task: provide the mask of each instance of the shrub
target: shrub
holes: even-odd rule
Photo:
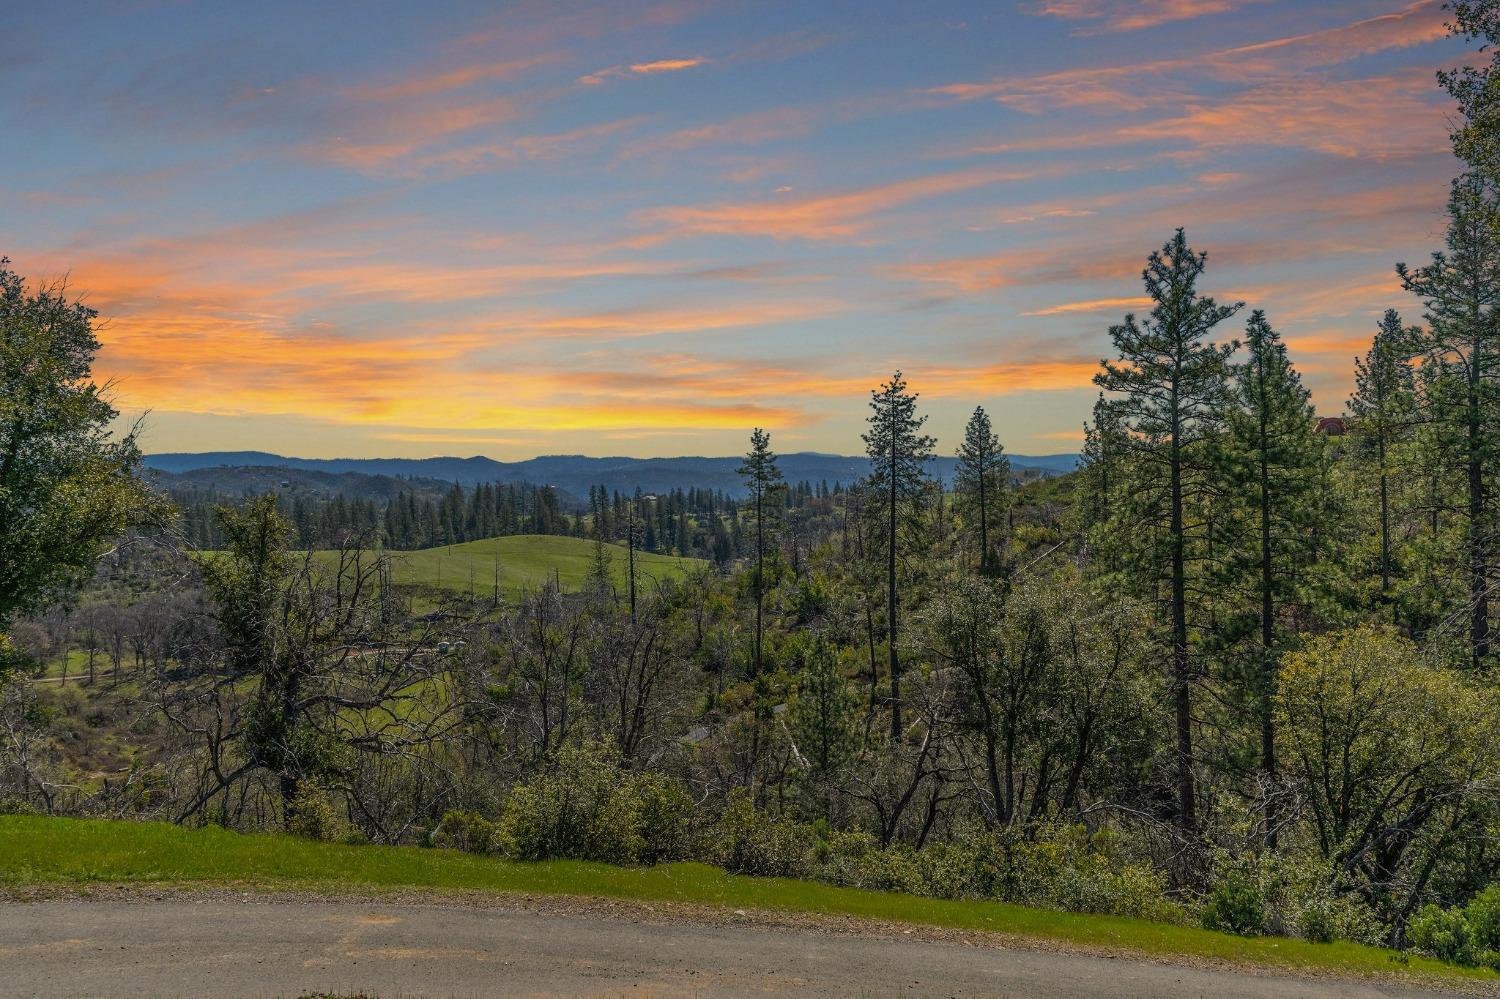
[[[1445,961],[1462,964],[1474,964],[1474,955],[1471,943],[1468,921],[1463,912],[1457,909],[1445,910],[1434,904],[1428,904],[1418,911],[1407,927],[1407,941],[1413,948]]]
[[[620,768],[618,757],[607,747],[592,746],[562,751],[555,768],[513,788],[506,800],[497,827],[497,848],[521,861],[566,858],[623,864],[652,863],[680,859],[688,854],[691,843],[693,804],[685,790],[674,779],[658,774],[633,774]]]
[[[691,854],[696,809],[693,800],[679,782],[663,775],[648,773],[633,776],[622,790],[636,830],[637,848],[635,862],[654,864],[684,859]]]
[[[437,827],[429,834],[428,842],[431,846],[461,850],[477,853],[491,853],[496,848],[497,836],[496,825],[474,811],[450,810],[444,814]]]
[[[1466,907],[1464,913],[1468,927],[1470,940],[1477,957],[1481,952],[1500,952],[1500,884],[1496,884],[1479,893]],[[1489,964],[1494,962],[1481,960],[1480,963]]]
[[[1340,937],[1334,915],[1329,906],[1318,904],[1312,904],[1303,908],[1298,914],[1297,927],[1299,934],[1305,939],[1314,943],[1331,943]]]
[[[292,800],[287,821],[287,831],[293,835],[325,842],[337,842],[346,832],[346,825],[334,811],[327,793],[321,788],[305,783]]]
[[[708,851],[710,860],[731,872],[763,876],[805,877],[811,869],[814,850],[810,828],[790,821],[777,820],[756,809],[744,789],[737,789],[731,793],[724,810],[712,831],[712,843]]]
[[[1257,935],[1264,932],[1266,927],[1266,911],[1256,885],[1241,872],[1232,872],[1213,888],[1208,897],[1202,915],[1203,926],[1208,929],[1244,935]]]

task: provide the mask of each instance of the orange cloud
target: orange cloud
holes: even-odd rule
[[[1395,75],[1344,81],[1291,78],[1262,85],[1219,102],[1190,103],[1182,114],[1144,125],[1122,128],[1113,133],[1122,141],[1181,139],[1199,150],[1253,146],[1292,146],[1344,157],[1376,157],[1440,152],[1447,147],[1446,125],[1438,110],[1430,72],[1422,70]]]
[[[1153,303],[1149,298],[1139,296],[1098,299],[1065,303],[1023,313],[1024,316],[1043,317],[1084,313],[1112,312],[1124,310],[1129,311],[1150,308]]]
[[[1229,12],[1260,0],[1132,0],[1043,0],[1033,13],[1071,20],[1086,20],[1103,22],[1084,33],[1109,31],[1124,32],[1154,27],[1162,24]]]
[[[357,101],[385,103],[425,97],[470,87],[476,84],[511,79],[530,69],[558,61],[558,57],[554,53],[507,60],[480,62],[456,68],[432,69],[411,74],[388,83],[358,85],[344,90],[346,96]]]
[[[647,239],[656,240],[701,233],[765,236],[778,239],[824,240],[857,236],[868,229],[872,215],[913,202],[1004,182],[1035,178],[1038,171],[975,169],[915,178],[838,194],[719,205],[659,208],[641,214],[643,221],[665,225],[665,231]]]
[[[677,153],[705,145],[752,145],[785,138],[805,136],[811,131],[811,114],[804,109],[784,108],[739,115],[720,122],[692,127],[638,140],[626,146],[620,153],[622,159]]]
[[[631,75],[652,75],[681,71],[698,67],[706,64],[707,60],[699,56],[689,58],[671,58],[631,64],[613,66],[579,77],[578,82],[585,85],[599,85],[612,78],[627,77]]]
[[[926,94],[964,101],[992,100],[1035,115],[1059,108],[1087,108],[1092,110],[1126,112],[1177,107],[1190,101],[1208,102],[1198,91],[1203,78],[1240,83],[1277,81],[1291,74],[1339,65],[1365,55],[1433,42],[1446,36],[1442,0],[1419,0],[1401,10],[1331,28],[1190,56],[1122,65],[1064,70],[1030,77],[1003,77],[981,82],[961,82],[927,89]]]

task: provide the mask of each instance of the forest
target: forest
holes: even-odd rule
[[[1210,255],[1169,224],[1140,275],[1151,306],[1112,325],[1077,473],[1017,483],[990,415],[975,406],[946,487],[935,480],[919,390],[896,371],[871,391],[864,443],[872,473],[855,489],[787,485],[768,431],[751,430],[742,467],[746,499],[703,490],[650,498],[592,491],[585,509],[564,513],[539,487],[455,487],[445,499],[300,508],[271,493],[237,502],[174,501],[148,486],[135,433],[115,434],[108,390],[91,380],[99,317],[61,286],[36,285],[0,268],[0,637],[0,811],[156,819],[360,843],[417,844],[530,860],[564,857],[638,865],[693,858],[736,872],[1201,924],[1218,930],[1406,946],[1459,963],[1500,966],[1500,634],[1494,632],[1500,544],[1500,74],[1493,64],[1440,78],[1459,106],[1444,243],[1424,261],[1394,264],[1410,303],[1373,303],[1369,347],[1353,364],[1353,393],[1317,412],[1270,313],[1214,296]],[[597,567],[583,587],[539,586],[512,600],[401,585],[393,551],[520,532],[568,534],[591,543]],[[51,684],[48,663],[80,652],[77,613],[97,614],[87,648],[114,667],[87,685]],[[679,578],[637,579],[636,550],[706,558]],[[1500,27],[1489,5],[1455,4],[1456,31],[1492,43]]]

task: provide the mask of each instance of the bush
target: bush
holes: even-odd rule
[[[1256,885],[1241,872],[1232,872],[1215,886],[1208,896],[1202,915],[1202,923],[1207,929],[1244,935],[1260,935],[1266,929],[1266,911]]]
[[[805,877],[812,867],[813,846],[810,828],[793,822],[774,819],[754,807],[748,794],[742,789],[736,789],[730,795],[724,811],[712,831],[712,844],[708,851],[710,861],[733,873],[782,877]]]
[[[495,850],[497,842],[496,825],[474,811],[450,810],[444,814],[439,824],[429,835],[428,842],[433,847],[457,849],[475,853],[490,853]]]
[[[1469,965],[1474,964],[1474,954],[1471,944],[1468,921],[1462,911],[1457,909],[1445,910],[1434,904],[1428,904],[1418,911],[1407,927],[1407,942],[1414,948],[1439,959],[1455,963]]]
[[[1500,884],[1496,884],[1479,893],[1466,907],[1464,913],[1468,925],[1469,937],[1477,958],[1482,952],[1500,952]],[[1480,963],[1490,964],[1494,961],[1480,960]]]
[[[1305,906],[1298,914],[1297,927],[1299,934],[1305,939],[1314,943],[1332,943],[1340,937],[1334,914],[1329,906],[1318,904]]]
[[[342,838],[347,832],[347,823],[339,817],[332,806],[326,790],[305,783],[292,800],[287,819],[287,831],[292,835],[324,842],[334,842]]]
[[[1413,918],[1407,928],[1406,937],[1409,947],[1443,960],[1468,966],[1481,965],[1500,971],[1500,885],[1494,885],[1474,897],[1465,908],[1444,909],[1434,904],[1425,905]]]
[[[511,789],[496,827],[498,849],[521,861],[565,858],[622,864],[655,863],[681,859],[689,854],[692,838],[693,802],[678,782],[660,774],[633,774],[620,768],[618,757],[607,747],[593,746],[563,751],[555,768]]]
[[[696,809],[693,801],[680,783],[663,775],[648,773],[635,776],[629,780],[623,790],[633,817],[638,843],[635,862],[651,865],[683,859],[691,854]]]

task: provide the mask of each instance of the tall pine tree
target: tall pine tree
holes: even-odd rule
[[[1288,637],[1280,634],[1287,607],[1299,600],[1304,571],[1313,560],[1323,451],[1309,394],[1287,356],[1285,345],[1260,310],[1254,311],[1246,325],[1246,359],[1235,367],[1225,446],[1230,497],[1241,501],[1230,518],[1232,543],[1226,562],[1242,585],[1233,589],[1255,593],[1244,616],[1252,623],[1253,669],[1250,685],[1260,732],[1260,767],[1264,790],[1265,841],[1275,847],[1278,823],[1276,786],[1277,772],[1274,709],[1278,663]]]
[[[887,599],[887,656],[890,679],[891,733],[893,741],[900,739],[903,727],[900,682],[897,567],[900,526],[917,511],[929,485],[927,470],[935,440],[920,431],[927,417],[916,415],[917,395],[910,392],[899,371],[872,393],[868,432],[863,435],[871,465],[868,486],[870,509],[882,523]]]
[[[1009,462],[998,439],[993,431],[990,418],[982,407],[976,407],[967,424],[963,441],[957,451],[958,460],[955,472],[955,490],[967,528],[977,531],[978,567],[981,574],[992,576],[998,574],[1001,559],[991,538],[991,530],[998,527],[1007,502],[1009,481]]]
[[[755,522],[755,563],[754,592],[755,598],[754,673],[758,677],[762,673],[764,582],[764,567],[768,518],[772,512],[773,495],[780,487],[782,480],[775,453],[770,450],[770,434],[761,428],[755,428],[751,435],[751,446],[737,472],[744,478],[752,505],[752,512]]]
[[[1154,305],[1144,321],[1131,314],[1109,331],[1119,359],[1104,362],[1094,382],[1109,394],[1104,407],[1125,432],[1120,436],[1139,482],[1131,503],[1119,505],[1108,527],[1138,542],[1134,568],[1147,586],[1166,576],[1164,600],[1170,622],[1166,643],[1169,648],[1175,723],[1177,821],[1185,831],[1197,826],[1192,693],[1194,670],[1189,642],[1189,576],[1200,568],[1202,523],[1190,523],[1186,503],[1201,494],[1213,468],[1209,448],[1225,401],[1227,364],[1235,345],[1208,343],[1208,334],[1242,306],[1221,306],[1196,290],[1207,256],[1191,250],[1180,228],[1161,250],[1152,253],[1142,274],[1145,288]]]
[[[1489,589],[1495,558],[1495,515],[1491,483],[1500,455],[1500,245],[1494,188],[1472,172],[1455,180],[1450,198],[1446,252],[1434,253],[1430,264],[1413,270],[1400,263],[1397,268],[1406,288],[1424,300],[1427,328],[1418,346],[1435,373],[1426,400],[1426,416],[1452,457],[1451,470],[1462,478],[1465,566],[1468,583],[1469,659],[1476,669],[1487,661],[1491,651]]]
[[[1415,333],[1404,326],[1398,312],[1386,310],[1367,354],[1355,362],[1355,391],[1349,400],[1351,454],[1360,464],[1373,467],[1378,490],[1378,562],[1381,598],[1389,599],[1394,568],[1392,524],[1392,489],[1396,455],[1409,436],[1415,401],[1415,381],[1409,357]]]

